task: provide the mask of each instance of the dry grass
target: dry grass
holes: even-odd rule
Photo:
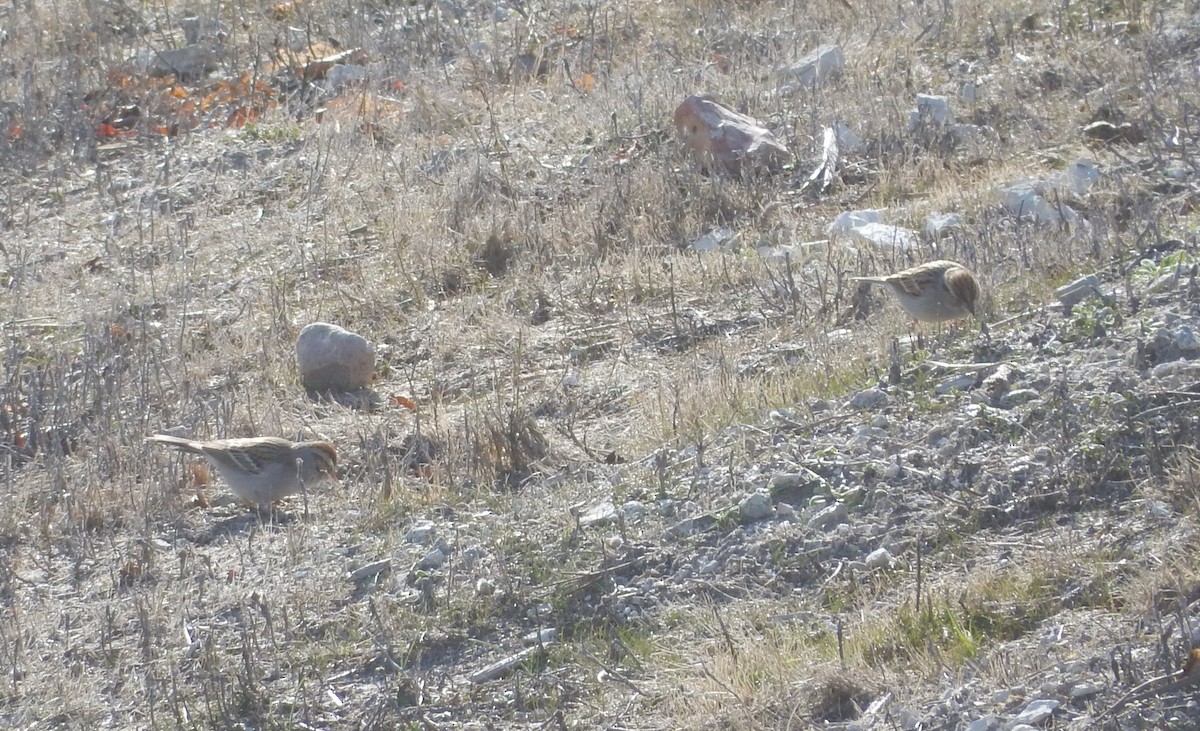
[[[64,1],[9,5],[0,16],[7,38],[0,61],[0,311],[5,337],[0,405],[1,482],[6,510],[0,517],[0,717],[15,727],[391,727],[482,718],[513,726],[556,718],[587,726],[632,713],[650,726],[790,727],[800,718],[838,719],[901,671],[871,666],[880,646],[850,652],[850,670],[834,672],[827,627],[815,647],[774,627],[762,643],[753,618],[790,610],[784,602],[727,611],[699,626],[659,619],[645,626],[646,647],[629,655],[611,650],[627,622],[603,597],[616,546],[637,545],[645,535],[577,533],[568,507],[606,495],[650,501],[672,491],[669,473],[641,459],[667,447],[697,452],[696,471],[714,434],[879,376],[887,341],[909,327],[891,304],[857,322],[849,274],[880,271],[936,255],[963,260],[981,275],[993,321],[1043,301],[1054,284],[1194,225],[1189,197],[1151,195],[1156,174],[1180,156],[1162,143],[1200,100],[1166,24],[1185,12],[1178,2],[1062,3],[1047,11],[1028,3],[746,2],[529,4],[532,14],[493,24],[490,6],[462,3],[354,7],[315,2],[278,21],[264,4],[205,7],[231,29],[219,74],[270,77],[274,42],[302,32],[368,51],[369,88],[399,100],[400,114],[315,122],[320,91],[297,89],[243,129],[203,126],[166,139],[151,129],[159,92],[115,83],[128,54],[175,45],[184,7],[168,3],[117,13],[118,4]],[[197,488],[178,458],[143,446],[142,437],[181,424],[197,436],[325,436],[339,443],[346,471],[342,490],[306,497],[311,517],[264,527],[237,512],[195,508]],[[779,177],[705,178],[684,159],[668,133],[672,109],[692,92],[708,92],[768,123],[797,155],[796,168]],[[357,409],[306,399],[294,373],[292,345],[302,325],[332,320],[381,344],[380,409]],[[838,211],[886,207],[891,221],[919,228],[928,212],[957,210],[971,223],[961,234],[906,255],[834,244],[783,260],[755,255],[753,246],[817,240]],[[1037,229],[1000,211],[995,186],[1055,169],[1090,154],[1110,173],[1084,202],[1091,229]],[[957,94],[959,59],[976,60],[989,73],[980,103],[952,102],[960,118],[988,128],[967,144],[903,132],[915,92]],[[846,120],[867,143],[835,190],[818,199],[787,186],[790,173],[807,173],[826,124]],[[460,679],[539,626],[557,626],[568,641],[514,679],[473,688]],[[773,71],[825,41],[843,44],[850,64],[840,80],[798,96],[779,95]],[[1116,148],[1085,148],[1078,127],[1101,115],[1143,120],[1153,174],[1135,169]],[[403,539],[414,519],[432,519],[455,550],[440,574],[417,566],[429,549]],[[116,147],[95,133],[104,114],[137,103],[147,119]],[[684,247],[715,226],[735,228],[744,245],[736,251],[698,256]],[[855,622],[856,639],[897,621],[896,587],[885,586],[885,619]],[[391,570],[352,585],[345,572],[386,557]],[[511,62],[526,52],[545,62],[545,73],[524,79]],[[673,495],[722,509],[723,495]],[[387,402],[394,393],[412,397],[417,414]],[[960,577],[946,596],[972,591],[974,579]],[[896,666],[937,667],[923,654]]]

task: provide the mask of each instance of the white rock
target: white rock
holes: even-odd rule
[[[869,244],[884,248],[907,250],[913,248],[918,243],[918,237],[915,231],[902,227],[879,223],[867,223],[850,229],[849,235]]]
[[[616,519],[617,513],[616,509],[612,500],[606,500],[585,510],[580,517],[580,525],[586,527],[607,525]]]
[[[959,94],[960,98],[967,102],[972,103],[976,102],[978,98],[978,85],[974,82],[964,82],[960,87]]]
[[[820,531],[833,529],[845,522],[848,514],[847,508],[841,503],[834,503],[819,510],[808,519],[807,526],[810,530]]]
[[[954,115],[950,109],[948,99],[944,96],[934,95],[916,94],[916,108],[909,113],[908,131],[912,132],[925,124],[937,127],[945,127],[954,123]]]
[[[846,123],[839,121],[834,124],[835,138],[838,146],[841,152],[852,152],[858,149],[862,146],[862,140],[851,129]]]
[[[782,77],[791,82],[788,87],[790,91],[795,84],[801,87],[811,87],[826,80],[831,76],[844,68],[846,61],[844,53],[840,47],[832,44],[820,46],[808,54],[793,66],[781,68],[776,72]]]
[[[301,381],[305,388],[315,391],[352,391],[369,386],[374,378],[375,366],[375,349],[365,338],[334,324],[316,322],[308,325],[302,329],[296,343],[297,362]]]
[[[744,520],[751,521],[760,520],[771,516],[772,512],[772,505],[770,495],[762,491],[752,493],[743,499],[739,507],[740,513]]]
[[[1080,698],[1092,696],[1103,691],[1106,687],[1103,683],[1089,682],[1073,684],[1068,693],[1071,698]]]
[[[1171,505],[1163,501],[1155,500],[1151,500],[1146,504],[1151,515],[1158,519],[1170,519],[1174,517],[1174,511]]]
[[[436,532],[436,526],[431,520],[418,520],[409,528],[404,537],[404,542],[419,544],[428,544],[432,539]]]
[[[688,248],[691,250],[699,252],[707,252],[719,249],[733,249],[738,237],[732,229],[721,227],[708,232],[691,243]]]
[[[1187,382],[1200,378],[1200,362],[1188,360],[1176,360],[1158,364],[1151,369],[1151,378],[1166,380],[1172,385],[1180,386]]]
[[[848,406],[855,409],[866,409],[879,407],[887,405],[889,398],[886,392],[877,387],[873,387],[856,392],[848,402]]]
[[[558,628],[543,628],[543,629],[528,633],[522,636],[522,640],[526,645],[535,644],[548,644],[557,641],[559,634]]]
[[[1066,172],[1057,177],[1056,181],[1060,188],[1064,188],[1078,195],[1083,195],[1101,179],[1100,173],[1091,160],[1081,158],[1069,164]]]
[[[924,230],[927,239],[934,240],[938,240],[952,231],[957,228],[961,228],[965,221],[962,216],[956,213],[933,213],[927,217]]]
[[[1100,279],[1094,274],[1089,274],[1060,287],[1055,290],[1055,296],[1064,306],[1071,307],[1087,298],[1100,295]]]
[[[1039,398],[1041,394],[1037,391],[1032,389],[1014,389],[1002,395],[999,399],[997,404],[1000,408],[1009,409]]]
[[[648,511],[647,507],[639,501],[629,501],[623,504],[620,509],[626,521],[633,523],[640,522],[646,515]]]
[[[872,209],[859,210],[843,212],[836,217],[832,223],[827,226],[826,233],[832,236],[848,234],[855,228],[870,223],[881,223],[883,219],[881,211]]]
[[[964,391],[972,387],[975,383],[976,378],[974,374],[964,373],[949,377],[938,384],[935,388],[935,392],[939,395],[946,395],[955,391]]]
[[[444,551],[440,548],[434,548],[421,559],[417,564],[417,568],[422,569],[435,569],[439,568],[445,563],[446,557]]]
[[[868,568],[889,568],[893,564],[894,560],[890,552],[883,548],[878,548],[867,555],[864,561]]]
[[[492,581],[486,578],[481,578],[476,581],[475,588],[475,592],[477,596],[484,597],[493,595],[495,593],[496,587]]]
[[[1012,184],[1002,190],[1002,203],[1009,212],[1019,218],[1029,218],[1039,224],[1055,224],[1064,222],[1072,224],[1080,223],[1083,219],[1077,212],[1065,203],[1051,203],[1043,195],[1046,186],[1042,181],[1032,180],[1022,180]]]
[[[1193,353],[1200,350],[1200,341],[1190,327],[1184,326],[1176,333],[1176,345],[1183,353]]]
[[[464,565],[468,567],[472,566],[487,555],[487,551],[480,544],[472,544],[461,552],[460,557]]]
[[[1059,701],[1050,699],[1037,699],[1030,702],[1025,708],[1013,721],[1017,724],[1025,724],[1036,725],[1041,723],[1051,716],[1056,709],[1061,705]]]

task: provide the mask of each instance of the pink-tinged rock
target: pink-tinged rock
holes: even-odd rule
[[[691,152],[705,162],[715,161],[731,173],[738,174],[747,167],[761,166],[774,170],[791,156],[786,147],[776,140],[773,134],[753,118],[737,113],[706,97],[689,95],[675,110],[674,118],[677,134]]]
[[[375,367],[375,349],[365,338],[333,324],[317,322],[303,328],[297,340],[296,351],[300,380],[307,389],[314,391],[352,391],[369,386],[373,382]]]

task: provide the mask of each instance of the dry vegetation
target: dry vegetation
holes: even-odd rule
[[[1167,453],[1147,486],[1186,517],[1137,558],[1108,543],[1083,543],[1048,518],[1020,526],[977,516],[927,537],[922,605],[913,605],[914,567],[853,578],[799,560],[815,536],[801,525],[764,549],[796,569],[794,586],[758,583],[752,570],[629,612],[627,588],[666,579],[698,542],[750,540],[724,517],[709,538],[671,537],[655,507],[664,498],[718,515],[742,494],[771,410],[842,397],[887,375],[887,344],[910,327],[893,304],[861,297],[848,278],[939,256],[964,261],[979,274],[991,323],[1043,304],[1055,286],[1174,237],[1192,241],[1200,31],[1194,2],[882,1],[531,2],[497,16],[489,2],[134,5],[51,0],[0,7],[0,299],[5,342],[0,400],[0,607],[0,720],[13,728],[793,728],[852,719],[883,694],[918,705],[988,649],[1003,647],[978,674],[998,688],[1038,659],[1037,628],[1072,596],[1116,637],[1164,590],[1195,593],[1196,463]],[[144,445],[144,436],[181,424],[197,437],[267,434],[331,438],[342,452],[342,487],[290,502],[274,523],[219,501],[225,492],[184,459]],[[795,154],[795,165],[778,175],[711,176],[681,153],[668,126],[676,104],[704,92],[766,123]],[[296,333],[315,320],[337,322],[380,345],[377,397],[348,405],[307,397],[293,370]],[[760,257],[755,248],[818,241],[839,211],[885,208],[891,221],[920,229],[929,212],[958,211],[969,223],[951,238],[904,253],[837,244]],[[1080,156],[1096,160],[1105,177],[1077,206],[1090,226],[1036,227],[1001,210],[997,186],[1055,172]],[[180,20],[193,13],[226,26],[216,70],[199,78],[148,78],[129,57],[183,44]],[[845,161],[840,182],[823,195],[797,189],[819,153],[822,127],[845,120],[866,143]],[[846,49],[847,72],[814,90],[782,95],[775,71],[827,41]],[[948,94],[960,119],[982,128],[968,141],[904,131],[915,93]],[[299,72],[312,57],[359,48],[367,79],[332,92]],[[497,679],[472,683],[468,675],[523,648],[521,636],[551,626],[558,640]],[[650,505],[645,523],[580,527],[579,512],[607,498]],[[1098,144],[1080,131],[1096,120],[1135,124],[1137,144]],[[716,226],[737,231],[740,248],[698,255],[685,247]],[[967,327],[941,343],[966,361],[979,334]],[[1077,529],[1114,530],[1106,516],[1082,512]],[[432,545],[408,539],[417,521],[433,521]],[[983,78],[977,103],[956,98],[961,83]],[[347,573],[382,559],[391,563],[350,580]],[[446,564],[419,564],[440,543]]]

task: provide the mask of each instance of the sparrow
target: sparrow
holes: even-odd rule
[[[233,492],[241,499],[258,505],[260,509],[273,502],[325,482],[336,482],[337,455],[333,445],[324,441],[292,442],[278,437],[262,437],[198,441],[161,434],[147,437],[147,441],[169,445],[186,452],[202,455],[214,466]]]

